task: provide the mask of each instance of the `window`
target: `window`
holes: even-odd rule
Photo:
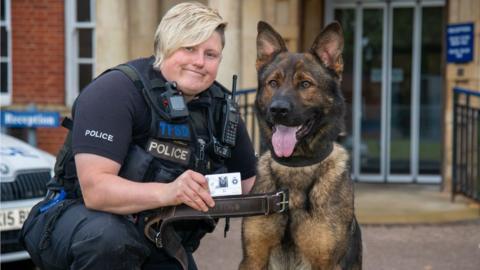
[[[1,35],[0,39],[1,43],[1,57],[0,61],[1,81],[1,100],[1,105],[9,105],[11,102],[12,76],[11,53],[11,38],[10,15],[10,0],[1,0],[1,7],[0,11],[1,15],[0,25],[1,29]]]
[[[81,91],[92,79],[94,74],[95,44],[94,42],[95,38],[95,0],[67,0],[65,8],[66,18],[66,96],[66,105],[72,105],[75,99]]]

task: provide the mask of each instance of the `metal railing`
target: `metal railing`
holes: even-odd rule
[[[258,124],[255,114],[254,107],[254,101],[256,94],[256,89],[244,89],[236,92],[235,96],[238,104],[240,108],[240,112],[243,120],[244,120],[246,127],[251,139],[253,145],[256,152],[260,154],[261,145]]]
[[[462,194],[477,201],[480,201],[480,107],[480,92],[476,92],[469,90],[458,88],[454,88],[453,111],[453,138],[452,149],[453,153],[452,168],[452,200],[454,200],[456,194]]]

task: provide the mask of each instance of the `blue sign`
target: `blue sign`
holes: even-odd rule
[[[1,111],[1,125],[6,127],[21,128],[51,127],[58,127],[59,125],[60,114],[57,112],[39,112],[17,111]]]
[[[452,63],[465,63],[473,60],[474,36],[474,23],[466,23],[464,24],[452,24],[447,26],[447,62]]]

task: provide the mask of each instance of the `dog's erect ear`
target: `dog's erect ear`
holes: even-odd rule
[[[311,48],[311,53],[317,55],[324,65],[334,70],[339,76],[343,71],[343,63],[342,54],[344,43],[343,33],[341,25],[337,22],[333,22],[325,27],[322,31],[316,38]]]
[[[257,55],[256,66],[257,70],[258,70],[267,63],[271,60],[272,56],[280,52],[287,51],[285,43],[282,37],[267,23],[263,21],[260,21],[257,26],[258,35],[257,36]]]

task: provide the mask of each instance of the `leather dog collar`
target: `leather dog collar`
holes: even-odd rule
[[[285,157],[277,157],[274,152],[275,151],[271,151],[272,157],[274,160],[282,165],[292,167],[299,167],[310,166],[319,163],[329,156],[330,154],[333,150],[333,143],[330,142],[320,149],[315,156],[312,157],[296,156],[284,158]]]

